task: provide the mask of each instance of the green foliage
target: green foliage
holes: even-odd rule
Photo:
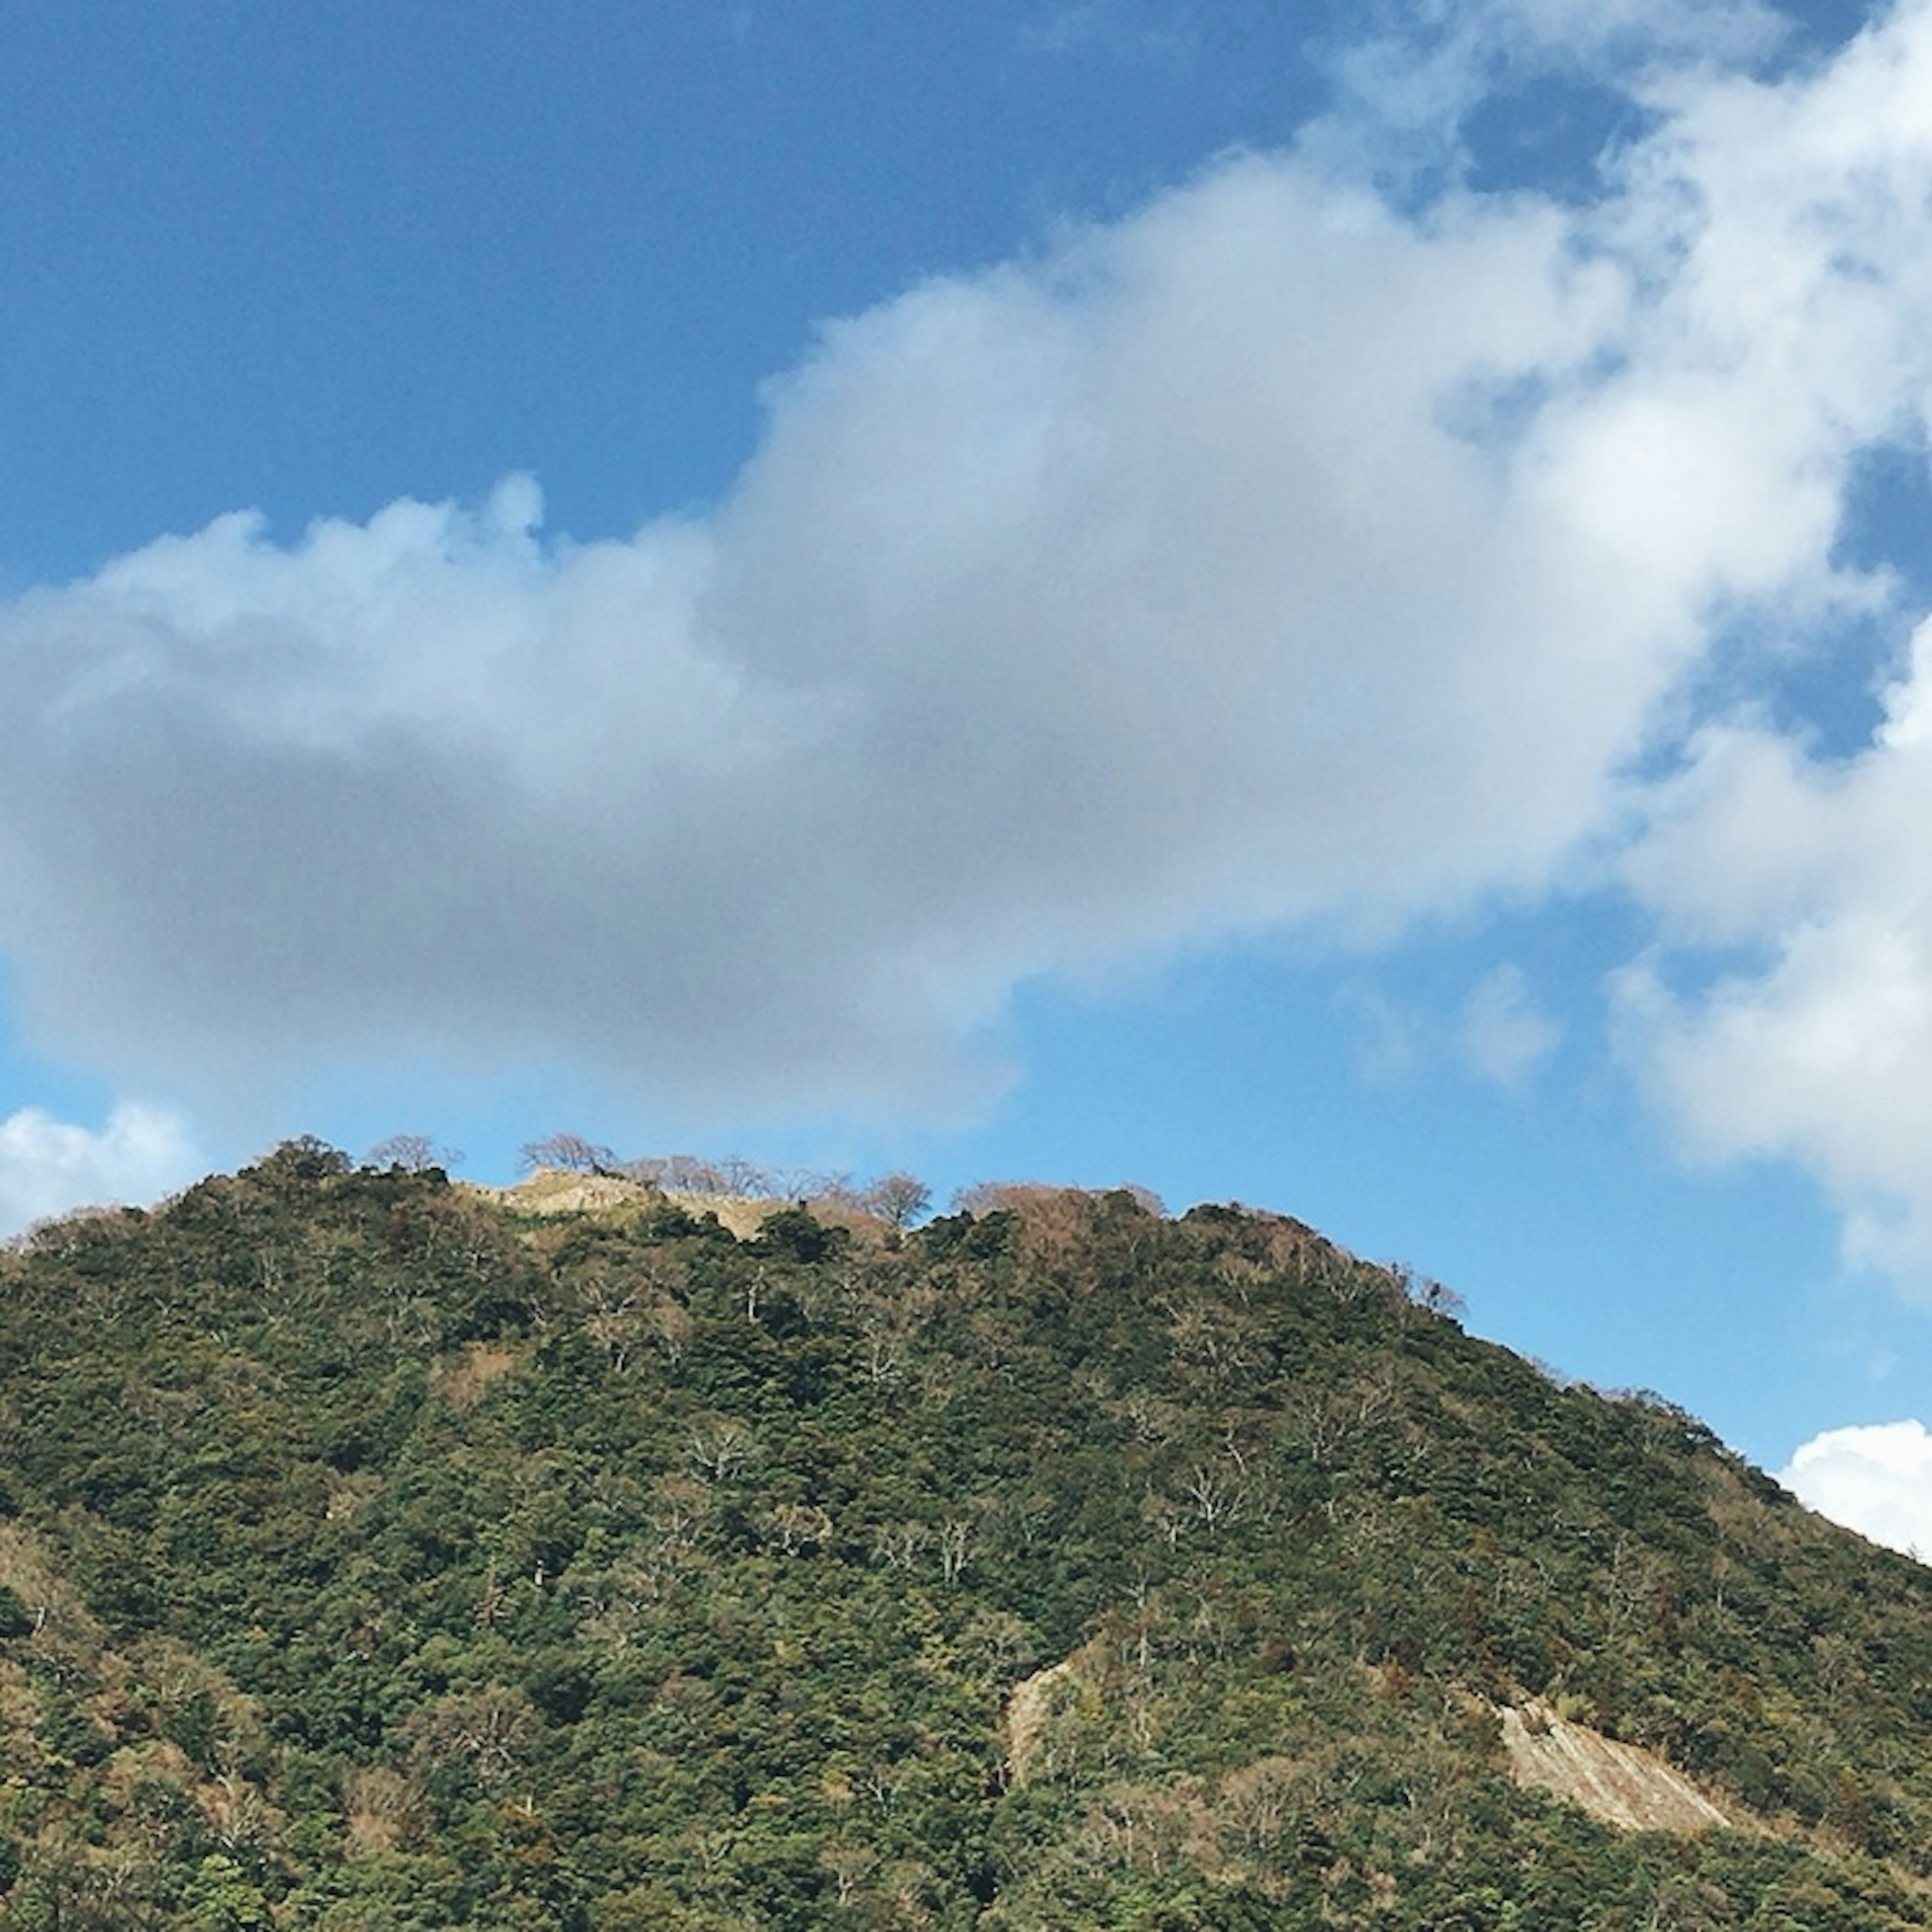
[[[152,1214],[96,1215],[44,1229],[0,1274],[0,1404],[10,1520],[0,1525],[0,1927],[958,1928],[1882,1928],[1925,1924],[1932,1817],[1932,1575],[1812,1519],[1669,1404],[1563,1387],[1458,1328],[1442,1292],[1356,1262],[1290,1220],[1214,1208],[1169,1221],[1140,1196],[1017,1188],[902,1236],[778,1210],[748,1241],[675,1206],[520,1221],[412,1162],[368,1168],[305,1141]],[[1508,1781],[1494,1705],[1534,1696],[1675,1760],[1765,1826],[1695,1840],[1621,1833]]]
[[[807,1207],[795,1203],[766,1216],[752,1245],[758,1252],[802,1263],[814,1264],[829,1260],[842,1250],[850,1238],[844,1228],[821,1224]]]

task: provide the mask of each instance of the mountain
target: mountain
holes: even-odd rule
[[[1571,1385],[1462,1331],[1447,1292],[1354,1258],[1288,1218],[1224,1206],[1168,1219],[1136,1194],[1009,1188],[913,1232],[830,1205],[724,1221],[652,1187],[591,1190],[562,1214],[298,1142],[153,1211],[94,1214],[41,1228],[0,1264],[0,1928],[1874,1928],[1932,1924],[1932,1572],[1820,1521],[1667,1402]]]

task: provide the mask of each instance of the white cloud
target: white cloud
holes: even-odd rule
[[[1890,1125],[1916,1122],[1909,1076],[1932,977],[1921,898],[1915,687],[1901,689],[1889,735],[1848,778],[1746,719],[1697,738],[1684,775],[1653,797],[1632,771],[1686,729],[1689,688],[1730,616],[1772,610],[1796,632],[1892,592],[1833,565],[1856,458],[1922,422],[1932,374],[1932,11],[1909,5],[1825,66],[1770,82],[1713,65],[1762,40],[1752,9],[1708,9],[1687,47],[1630,5],[1611,24],[1649,35],[1642,86],[1658,118],[1594,207],[1450,193],[1406,215],[1336,173],[1332,143],[1229,161],[1124,222],[1072,237],[1042,259],[930,285],[837,325],[772,392],[762,447],[716,512],[592,547],[544,540],[533,486],[513,480],[481,512],[406,502],[284,544],[238,516],[0,607],[0,940],[44,1043],[205,1109],[401,1051],[473,1065],[562,1062],[718,1106],[968,1104],[997,1074],[976,1048],[1016,982],[1287,921],[1370,939],[1422,916],[1546,890],[1586,848],[1642,831],[1628,872],[1670,949],[1743,942],[1773,964],[1700,998],[1672,996],[1662,968],[1628,981],[1630,1050],[1714,1151],[1768,1150],[1812,1162],[1852,1201],[1921,1186],[1833,1087],[1844,1069],[1891,1079],[1872,997],[1906,1033]],[[1480,993],[1464,1043],[1500,1078],[1548,1050],[1548,1024],[1506,976]],[[1494,16],[1556,36],[1568,4],[1526,1]]]
[[[1580,64],[1637,62],[1651,70],[1667,60],[1741,61],[1768,53],[1787,38],[1790,24],[1776,8],[1749,0],[1487,0],[1487,4],[1464,8],[1473,31],[1494,45],[1521,49],[1526,42],[1542,57]]]
[[[1869,746],[1838,760],[1747,709],[1694,735],[1679,774],[1652,790],[1624,875],[1659,921],[1657,947],[1616,982],[1625,1046],[1694,1151],[1710,1157],[1768,1156],[1797,1162],[1820,1178],[1842,1211],[1847,1259],[1888,1270],[1916,1295],[1932,1296],[1932,632],[1922,629],[1886,694],[1886,721]],[[1697,208],[1694,244],[1657,317],[1706,342],[1718,362],[1710,448],[1736,452],[1730,482],[1713,476],[1709,502],[1748,508],[1744,520],[1774,543],[1808,542],[1820,512],[1844,518],[1841,452],[1850,444],[1922,442],[1932,414],[1932,10],[1916,4],[1882,19],[1819,75],[1772,88],[1727,82],[1689,99],[1670,134],[1632,162],[1633,179],[1652,200],[1672,181]],[[1746,478],[1754,443],[1766,453],[1766,472],[1811,471],[1820,500],[1808,514],[1803,483],[1783,494],[1785,525]],[[1817,614],[1797,599],[1783,615],[1798,638]],[[1876,579],[1846,590],[1880,604],[1897,590]],[[1714,548],[1692,520],[1684,528],[1692,549]]]
[[[1053,5],[1021,26],[1017,38],[1022,51],[1038,54],[1063,55],[1094,50],[1129,60],[1185,70],[1196,53],[1203,24],[1189,6],[1177,6],[1164,0],[1073,0],[1073,3]]]
[[[188,1181],[202,1169],[190,1134],[184,1122],[165,1110],[138,1103],[123,1103],[114,1108],[105,1126],[98,1132],[57,1120],[39,1108],[24,1108],[0,1120],[0,1237],[15,1233],[37,1220],[88,1205],[146,1204]]]
[[[1800,1447],[1777,1479],[1813,1510],[1874,1542],[1922,1559],[1932,1552],[1932,1438],[1920,1421],[1910,1420],[1887,1424],[1850,1427],[1824,1432]]]
[[[1353,1034],[1353,1060],[1358,1076],[1366,1082],[1382,1085],[1401,1082],[1412,1074],[1421,1063],[1422,1054],[1413,1017],[1374,986],[1358,982],[1342,986],[1331,1003],[1334,1012]]]
[[[246,517],[154,544],[69,589],[34,592],[0,614],[0,696],[15,736],[0,778],[0,931],[44,1038],[105,1066],[214,1098],[403,1040],[478,1056],[556,1055],[726,1103],[813,1098],[946,1105],[977,1077],[959,1052],[1018,978],[1298,915],[1385,923],[1502,882],[1539,880],[1592,818],[1604,781],[1696,633],[1667,569],[1624,597],[1627,568],[1533,479],[1520,494],[1446,404],[1528,370],[1556,382],[1597,355],[1622,313],[1616,275],[1576,261],[1563,219],[1536,206],[1458,205],[1419,230],[1282,160],[1244,160],[1035,266],[935,284],[842,325],[775,392],[764,448],[715,517],[584,549],[539,542],[529,489],[513,484],[481,514],[410,502],[278,546]]]
[[[1669,961],[1635,967],[1619,982],[1620,1002],[1630,1050],[1696,1150],[1718,1157],[1771,1156],[1796,1160],[1820,1178],[1842,1210],[1848,1261],[1888,1270],[1920,1298],[1932,1296],[1932,631],[1922,630],[1910,664],[1891,691],[1888,721],[1868,750],[1839,764],[1822,764],[1768,730],[1736,729],[1709,734],[1683,776],[1662,792],[1652,832],[1630,858],[1631,878],[1680,946],[1743,948],[1742,961],[1685,992],[1672,990]]]
[[[1467,136],[1472,117],[1498,95],[1541,80],[1599,83],[1636,97],[1676,76],[1761,63],[1790,42],[1792,22],[1775,8],[1752,0],[1432,0],[1428,7],[1366,9],[1371,29],[1343,41],[1330,62],[1338,100],[1336,110],[1310,134],[1312,145],[1330,160],[1399,178],[1432,170],[1466,170],[1472,164]]]
[[[1507,1088],[1518,1085],[1560,1043],[1562,1028],[1538,1007],[1520,968],[1507,962],[1486,973],[1471,991],[1463,1009],[1459,1041],[1464,1058],[1483,1077]]]

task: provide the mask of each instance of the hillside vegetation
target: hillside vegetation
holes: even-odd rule
[[[1134,1196],[1018,1189],[916,1230],[783,1207],[746,1238],[656,1192],[576,1214],[524,1214],[424,1172],[370,1170],[303,1142],[158,1210],[71,1219],[0,1263],[0,1927],[116,1928],[1873,1928],[1932,1924],[1932,1573],[1822,1523],[1665,1402],[1568,1386],[1458,1328],[1450,1298],[1354,1258],[1281,1216],[1210,1207],[1169,1220]],[[1681,1790],[1680,1829],[1623,1830],[1519,1776],[1538,1757]]]

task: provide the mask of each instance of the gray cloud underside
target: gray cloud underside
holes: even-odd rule
[[[592,1054],[640,1078],[779,1096],[825,1088],[896,1096],[956,1078],[956,1048],[1016,979],[1200,932],[1311,912],[1387,917],[1547,868],[1693,628],[1672,585],[1634,623],[1620,556],[1562,502],[1560,476],[1520,486],[1502,453],[1452,418],[1531,369],[1558,372],[1594,352],[1619,303],[1612,277],[1568,261],[1562,226],[1544,211],[1466,208],[1425,236],[1362,202],[1319,195],[1290,161],[1246,161],[1032,269],[935,285],[835,329],[774,394],[769,437],[731,500],[704,525],[651,526],[631,543],[578,548],[537,540],[533,492],[513,483],[481,514],[409,503],[279,548],[244,518],[152,546],[75,587],[29,596],[0,619],[7,710],[26,725],[4,773],[0,916],[41,1022],[86,1052],[170,1079],[290,1059],[392,1030]],[[1526,293],[1499,318],[1496,286]]]

